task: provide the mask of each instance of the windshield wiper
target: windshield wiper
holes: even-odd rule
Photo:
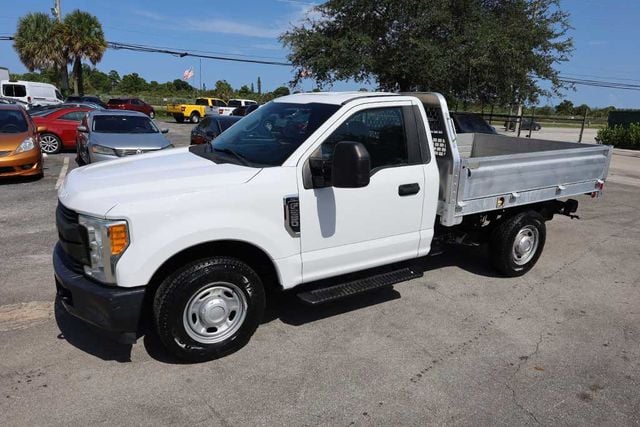
[[[228,148],[221,148],[213,147],[213,150],[216,151],[231,155],[240,161],[243,165],[248,166],[250,166],[250,162],[243,156],[235,151]]]

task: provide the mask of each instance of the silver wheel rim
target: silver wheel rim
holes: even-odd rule
[[[537,251],[539,240],[539,233],[537,228],[531,225],[527,225],[520,230],[516,236],[513,245],[512,254],[515,264],[519,265],[523,265],[529,262],[534,256]]]
[[[183,322],[186,333],[194,340],[200,343],[207,344],[217,343],[225,340],[234,334],[243,324],[247,311],[247,300],[241,289],[232,283],[226,282],[214,282],[206,285],[194,294],[189,300],[185,307],[183,315]]]
[[[58,148],[59,144],[57,138],[52,135],[44,135],[40,137],[40,142],[41,150],[46,153],[50,154],[55,152]]]
[[[199,116],[195,115],[193,115],[191,119],[192,123],[198,123],[199,121]]]

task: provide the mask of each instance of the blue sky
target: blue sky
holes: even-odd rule
[[[285,60],[287,52],[277,40],[277,35],[302,19],[309,8],[319,1],[307,0],[198,1],[185,2],[162,0],[149,1],[113,0],[62,0],[63,14],[77,8],[95,14],[102,22],[107,40],[203,51],[224,55],[245,55],[252,58],[272,60]],[[585,78],[600,77],[607,80],[619,80],[630,83],[640,83],[640,1],[632,0],[563,0],[563,8],[571,13],[575,51],[570,61],[559,66],[562,73],[572,77]],[[169,55],[107,50],[98,68],[104,71],[116,69],[121,75],[135,71],[148,80],[166,81],[180,78],[185,69],[192,67],[196,74],[191,82],[197,86],[201,78],[207,87],[212,87],[216,80],[225,79],[235,87],[255,82],[260,75],[264,90],[271,90],[288,82],[292,76],[290,67],[234,63],[206,60],[202,60],[202,76],[199,75],[199,61],[192,58],[177,58]],[[614,105],[625,108],[640,107],[640,92],[578,86],[576,91],[567,91],[565,97],[577,104],[586,103],[592,106]],[[11,35],[15,30],[17,18],[31,11],[49,12],[54,0],[22,0],[11,2],[13,7],[0,10],[0,35]],[[0,42],[0,66],[9,67],[12,72],[26,72],[9,42]],[[359,89],[363,84],[342,81],[332,88],[338,90]],[[308,80],[300,89],[309,90],[315,86]],[[541,103],[558,103],[557,99],[543,99]]]

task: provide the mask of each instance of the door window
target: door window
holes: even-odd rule
[[[58,118],[61,120],[77,121],[78,122],[82,120],[85,114],[85,112],[80,111],[76,111],[74,112],[70,112],[63,115]]]
[[[370,155],[372,170],[379,168],[405,165],[409,163],[408,158],[408,148],[402,107],[389,107],[364,110],[356,113],[344,122],[337,130],[333,132],[321,146],[321,153],[323,160],[332,160],[334,145],[341,141],[353,141],[362,143],[367,149]]]
[[[25,97],[26,95],[26,88],[24,85],[14,84],[7,84],[2,86],[3,94],[4,96],[15,97]]]

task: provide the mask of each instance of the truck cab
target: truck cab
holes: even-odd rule
[[[192,361],[210,360],[240,349],[249,339],[261,320],[266,300],[273,293],[298,288],[301,301],[316,305],[423,275],[410,261],[430,253],[432,245],[450,242],[493,245],[497,269],[510,276],[525,274],[536,262],[544,245],[544,222],[557,213],[572,214],[578,204],[559,201],[555,177],[542,183],[552,187],[540,193],[539,183],[514,182],[487,188],[493,164],[479,155],[501,147],[502,142],[471,141],[467,155],[458,151],[456,135],[443,97],[437,94],[349,93],[297,94],[278,98],[245,117],[210,143],[129,158],[71,171],[60,188],[56,218],[60,240],[54,251],[54,267],[59,298],[71,313],[131,343],[141,323],[148,324],[171,354]],[[610,152],[596,147],[584,152],[562,146],[573,153],[577,166],[571,178],[579,181],[561,196],[601,191]],[[524,155],[507,165],[523,171],[523,161],[531,161],[532,177],[538,177],[539,152],[531,158]],[[519,192],[518,197],[509,197],[509,184]],[[468,200],[465,189],[472,189],[474,200]]]

